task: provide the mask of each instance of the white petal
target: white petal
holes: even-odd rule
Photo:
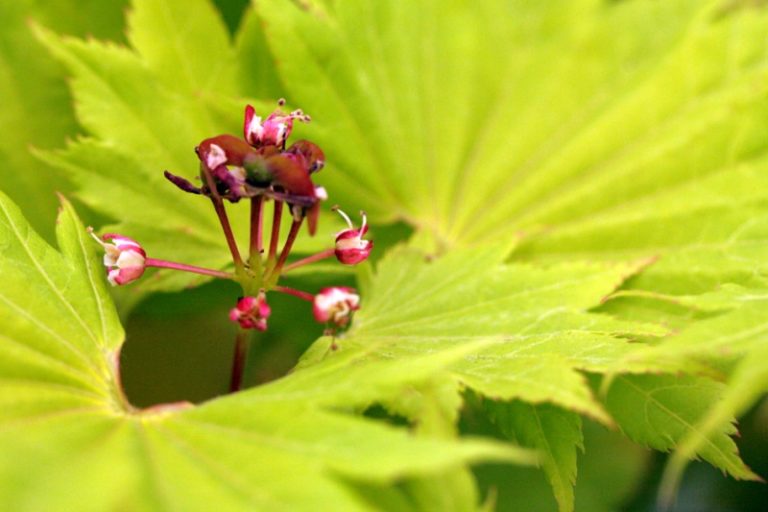
[[[226,162],[227,158],[225,153],[223,149],[219,146],[215,144],[210,144],[210,150],[206,158],[206,164],[211,170]]]
[[[131,250],[126,250],[121,253],[115,264],[118,268],[139,267],[143,267],[145,264],[145,257],[139,253]]]

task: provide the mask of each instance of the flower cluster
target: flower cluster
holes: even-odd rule
[[[308,123],[311,119],[300,110],[283,113],[284,100],[280,100],[277,109],[264,119],[256,115],[255,109],[249,104],[245,109],[242,139],[227,133],[203,140],[194,148],[200,162],[199,185],[165,170],[165,177],[181,190],[209,198],[218,217],[235,266],[234,273],[150,258],[136,241],[120,235],[108,234],[96,238],[105,250],[104,262],[110,284],[125,285],[140,278],[146,267],[166,268],[234,280],[241,283],[244,293],[228,316],[243,329],[266,330],[271,309],[267,302],[267,294],[272,291],[286,293],[311,302],[314,318],[334,330],[348,327],[352,315],[360,306],[360,298],[355,290],[345,287],[324,288],[315,295],[278,284],[280,277],[291,270],[333,256],[344,265],[355,265],[367,260],[374,243],[364,238],[368,230],[367,220],[363,211],[361,228],[355,228],[350,218],[342,211],[335,208],[349,226],[336,235],[334,247],[289,263],[288,258],[302,223],[306,218],[310,235],[316,232],[321,201],[327,199],[325,188],[313,184],[313,175],[324,167],[325,157],[318,145],[306,140],[299,140],[287,146],[295,121]],[[237,203],[244,199],[251,201],[249,257],[242,257],[230,225],[225,202]],[[264,210],[270,201],[273,205],[273,221],[267,247],[263,235]],[[281,221],[284,209],[290,213],[291,226],[280,248]]]
[[[242,139],[228,134],[220,135],[204,140],[194,149],[201,163],[202,186],[198,187],[185,179],[165,171],[165,177],[183,191],[213,197],[217,196],[232,202],[237,202],[244,198],[265,197],[290,204],[293,217],[308,216],[310,235],[315,233],[320,201],[326,197],[325,189],[313,185],[311,175],[324,167],[325,159],[322,150],[315,144],[306,140],[298,140],[286,149],[286,141],[292,130],[294,120],[309,122],[310,118],[299,110],[285,114],[278,108],[262,122],[260,117],[256,116],[253,107],[249,105],[245,109],[244,134]],[[285,104],[281,99],[279,106]]]

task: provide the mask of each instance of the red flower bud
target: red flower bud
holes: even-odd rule
[[[127,237],[117,234],[105,234],[99,239],[89,227],[89,232],[105,250],[103,262],[107,270],[108,281],[114,286],[127,284],[141,277],[145,269],[146,254],[142,247],[135,241]]]
[[[231,309],[229,315],[230,319],[234,322],[238,322],[243,329],[257,329],[264,332],[267,328],[267,319],[271,313],[271,309],[266,302],[264,293],[260,293],[257,297],[249,296],[240,298],[235,308]]]
[[[373,247],[373,242],[362,238],[368,230],[367,221],[365,213],[361,211],[362,219],[362,224],[360,229],[354,229],[350,218],[342,211],[337,208],[338,213],[346,220],[349,228],[340,232],[337,236],[335,242],[335,254],[337,258],[342,264],[349,265],[355,265],[367,259]]]
[[[354,289],[346,287],[329,287],[321,290],[315,297],[313,303],[313,313],[316,320],[322,323],[330,322],[340,327],[346,326],[349,322],[353,312],[359,309],[360,298]]]

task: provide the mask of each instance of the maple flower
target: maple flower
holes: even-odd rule
[[[164,171],[165,177],[184,192],[212,196],[204,173],[210,173],[213,183],[219,196],[233,203],[244,197],[264,196],[291,204],[301,216],[306,213],[309,218],[310,231],[314,234],[319,208],[318,201],[326,198],[325,190],[312,184],[311,174],[322,168],[324,164],[324,156],[321,149],[309,141],[298,141],[284,151],[273,145],[255,148],[244,141],[233,136],[224,134],[204,140],[195,148],[197,155],[205,169],[201,175],[203,184],[200,188],[184,178]]]
[[[127,284],[138,279],[143,275],[146,265],[146,254],[142,247],[132,239],[121,235],[111,233],[105,234],[100,238],[94,234],[92,228],[89,228],[89,232],[105,251],[103,262],[107,270],[108,281],[114,286]]]
[[[313,306],[313,313],[316,320],[321,323],[330,322],[340,327],[347,326],[353,312],[359,309],[360,305],[360,298],[354,289],[347,287],[329,287],[323,289],[314,297]]]
[[[252,296],[248,296],[240,298],[235,308],[231,309],[229,315],[230,319],[234,322],[238,322],[243,329],[257,329],[264,332],[267,328],[267,319],[271,313],[271,309],[266,301],[265,295],[262,291],[257,297]]]
[[[255,109],[251,105],[247,105],[245,110],[244,127],[244,137],[246,141],[254,147],[258,147],[272,145],[280,147],[284,147],[286,141],[292,130],[294,120],[298,120],[306,123],[310,121],[310,117],[300,110],[296,110],[286,115],[279,107],[268,116],[263,122],[260,116],[255,115]],[[281,99],[277,104],[282,107],[286,102]]]
[[[335,243],[335,254],[339,262],[346,265],[355,265],[367,259],[373,247],[373,241],[362,239],[368,230],[367,221],[365,213],[361,211],[362,221],[361,229],[355,229],[350,219],[344,212],[337,208],[334,209],[344,218],[350,229],[343,230],[336,236]]]

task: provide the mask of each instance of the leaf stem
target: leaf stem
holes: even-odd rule
[[[151,258],[145,258],[145,266],[150,267],[170,269],[193,273],[225,279],[236,280],[236,276],[230,273],[191,265]]]
[[[331,248],[331,249],[324,250],[313,255],[304,258],[285,266],[283,270],[284,274],[292,270],[311,263],[317,262],[335,255],[335,249]]]
[[[310,293],[288,287],[282,286],[275,286],[272,290],[279,292],[291,295],[310,302],[314,302],[314,295],[310,294]]]
[[[229,390],[231,394],[242,389],[245,365],[247,358],[250,341],[249,333],[245,329],[239,328],[236,336]]]

